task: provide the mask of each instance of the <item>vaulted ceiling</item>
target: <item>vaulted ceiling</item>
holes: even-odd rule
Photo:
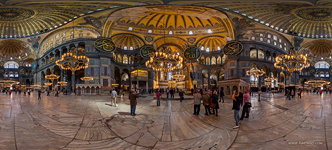
[[[328,38],[332,37],[332,4],[330,0],[292,0],[288,1],[280,0],[208,0],[201,1],[193,0],[120,0],[113,1],[105,0],[92,1],[78,0],[71,1],[65,0],[0,0],[0,38],[20,38],[37,34],[48,32],[60,27],[80,17],[107,9],[124,8],[133,6],[159,4],[180,5],[195,5],[209,7],[242,16],[262,24],[280,32],[308,38]],[[162,19],[169,16],[158,16],[158,11],[155,11],[146,16],[146,18],[153,16],[157,18]],[[202,22],[201,25],[213,25],[208,22]],[[128,22],[139,23],[134,20],[127,19]],[[176,14],[167,14],[171,17],[175,18]],[[197,21],[194,16],[193,22]]]

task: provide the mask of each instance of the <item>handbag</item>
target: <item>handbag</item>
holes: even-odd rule
[[[214,103],[212,103],[212,97],[210,100],[210,106],[209,104],[210,108],[216,108],[216,104]]]
[[[248,108],[249,106],[249,108],[253,106],[250,104],[252,103],[248,102],[246,104]]]

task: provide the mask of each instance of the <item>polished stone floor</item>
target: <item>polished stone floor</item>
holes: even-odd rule
[[[126,95],[124,100],[118,99],[118,107],[113,107],[105,104],[110,102],[109,96],[62,96],[58,97],[42,95],[42,100],[37,100],[36,93],[29,96],[0,94],[0,150],[74,149],[108,149],[112,150],[123,149],[214,149],[218,150],[227,149],[250,149],[254,150],[263,149],[299,149],[303,150],[310,149],[317,149],[321,150],[332,149],[332,110],[331,105],[332,99],[330,95],[323,94],[322,96],[304,93],[302,99],[287,100],[280,94],[271,95],[265,94],[259,103],[256,96],[252,97],[252,106],[250,118],[242,120],[239,129],[233,129],[234,123],[231,99],[226,99],[226,103],[220,103],[219,116],[205,116],[203,106],[199,116],[193,116],[193,102],[189,96],[181,103],[177,100],[165,100],[161,102],[161,106],[158,107],[152,95],[145,95],[138,99],[137,113],[135,117],[131,116],[129,102]]]

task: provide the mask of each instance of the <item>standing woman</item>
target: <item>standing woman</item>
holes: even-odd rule
[[[243,118],[249,118],[249,110],[251,106],[250,99],[250,98],[247,88],[244,92],[246,93],[243,95],[243,100],[244,104],[241,117],[240,120],[243,120]]]
[[[214,91],[211,98],[212,98],[212,103],[216,105],[215,106],[213,109],[213,112],[215,112],[215,115],[218,116],[218,111],[219,107],[218,98],[217,91]]]
[[[221,102],[221,99],[224,104],[224,95],[223,88],[221,88],[220,93],[220,98],[219,102]]]
[[[160,94],[159,89],[156,94],[157,102],[157,106],[160,106],[161,92]]]

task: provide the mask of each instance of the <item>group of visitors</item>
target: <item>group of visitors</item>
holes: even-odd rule
[[[209,115],[214,114],[217,116],[218,116],[218,111],[219,107],[217,91],[211,91],[210,94],[208,92],[207,94],[205,90],[200,91],[202,90],[198,89],[199,90],[195,90],[195,92],[193,96],[194,98],[194,115],[199,115],[200,110],[201,100],[203,101],[203,105],[205,109],[205,115]],[[211,108],[213,112],[211,114]]]
[[[234,111],[234,117],[236,125],[233,127],[234,129],[239,128],[239,124],[240,120],[243,120],[243,118],[249,118],[249,111],[251,106],[249,93],[247,89],[246,89],[244,94],[240,91],[237,92],[236,90],[234,91],[233,92],[232,98],[233,102],[233,106],[232,108]],[[239,115],[239,111],[240,113],[241,106],[243,106],[241,118]]]

